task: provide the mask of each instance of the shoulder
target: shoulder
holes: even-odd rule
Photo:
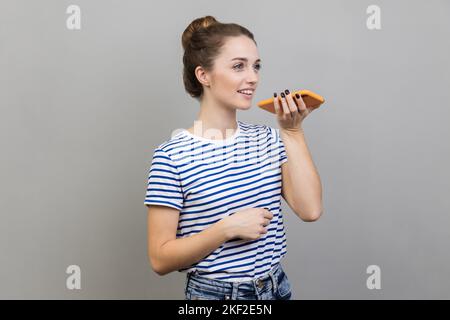
[[[186,145],[186,142],[190,139],[181,131],[175,131],[171,136],[171,137],[158,144],[154,149],[154,154],[162,157],[172,161],[177,153],[179,153],[181,148]]]

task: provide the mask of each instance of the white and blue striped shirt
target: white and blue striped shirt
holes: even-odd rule
[[[285,231],[281,209],[281,164],[287,161],[287,155],[278,129],[263,125],[256,125],[237,120],[238,128],[232,136],[224,140],[213,140],[194,135],[187,130],[183,130],[155,148],[148,176],[148,184],[144,204],[168,206],[177,209],[180,213],[176,238],[188,237],[200,232],[225,217],[245,208],[266,207],[274,214],[266,234],[255,240],[244,240],[236,238],[224,243],[202,260],[178,272],[190,272],[197,270],[204,277],[231,282],[252,280],[268,273],[270,269],[280,261],[287,251]]]

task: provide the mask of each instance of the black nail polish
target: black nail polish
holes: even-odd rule
[[[275,91],[274,95],[275,99],[277,97],[277,93]]]
[[[287,88],[285,91],[286,96],[287,95],[289,94],[289,90]]]
[[[300,95],[298,94],[295,95],[297,99],[300,99]]]
[[[281,93],[281,97],[284,98],[285,98],[285,94],[282,92]]]

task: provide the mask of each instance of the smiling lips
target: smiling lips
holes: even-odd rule
[[[254,90],[249,90],[245,89],[244,90],[240,90],[236,91],[244,95],[244,97],[249,98],[251,98],[253,94]]]

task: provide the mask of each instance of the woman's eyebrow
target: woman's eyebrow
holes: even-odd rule
[[[232,59],[231,60],[231,61],[236,60],[241,60],[247,62],[248,60],[247,58],[243,57],[237,57]],[[262,59],[258,59],[254,62],[260,62],[261,60]]]

